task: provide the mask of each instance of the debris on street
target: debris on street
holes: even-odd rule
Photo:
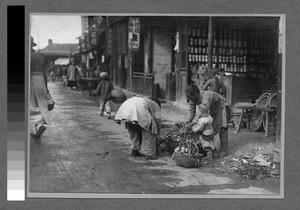
[[[226,158],[221,161],[220,164],[225,167],[228,172],[231,173],[237,173],[243,178],[251,180],[257,180],[273,177],[279,178],[280,176],[280,170],[278,165],[273,162],[273,157],[269,154],[265,154],[257,153],[256,155],[250,156],[242,155],[238,157]]]

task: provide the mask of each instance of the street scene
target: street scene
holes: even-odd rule
[[[89,193],[144,194],[239,195],[268,195],[272,196],[281,194],[283,145],[284,141],[281,134],[281,121],[282,113],[281,104],[282,50],[283,24],[280,17],[188,17],[85,16],[31,15],[31,46],[29,119],[28,160],[28,193]],[[59,34],[62,27],[67,35]],[[45,21],[50,27],[42,28]]]

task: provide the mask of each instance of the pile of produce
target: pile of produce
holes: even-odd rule
[[[200,133],[193,133],[191,129],[193,125],[194,124],[186,124],[183,122],[177,122],[176,124],[175,122],[175,126],[173,129],[158,137],[158,143],[159,151],[162,152],[166,152],[173,153],[176,147],[178,147],[181,142],[190,141],[197,141],[199,138]],[[186,151],[187,147],[180,146],[180,151]]]

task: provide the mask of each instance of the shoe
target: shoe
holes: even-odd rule
[[[141,156],[141,153],[138,151],[132,151],[131,154],[132,157],[136,157]]]
[[[213,150],[212,153],[212,158],[215,159],[219,158],[219,153],[215,150]]]
[[[31,133],[30,136],[35,139],[36,139],[40,138],[43,133],[46,129],[46,127],[42,125],[38,128],[38,129],[36,133]]]
[[[154,160],[159,159],[155,156],[145,156],[145,159],[148,160]]]
[[[227,152],[224,151],[219,153],[219,158],[222,158],[227,156]]]
[[[102,113],[98,113],[100,114],[98,115],[103,117],[105,115]]]

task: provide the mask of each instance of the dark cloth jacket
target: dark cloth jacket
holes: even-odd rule
[[[109,80],[105,79],[106,80],[101,80],[98,84],[96,91],[98,95],[99,94],[100,95],[100,99],[105,100],[109,100],[111,91],[112,91],[113,87],[112,83]]]
[[[32,52],[31,55],[31,65],[30,67],[31,73],[36,72],[40,72],[44,74],[45,74],[45,70],[44,59],[42,56],[37,53]]]
[[[213,119],[213,124],[214,133],[216,134],[220,132],[221,127],[227,127],[228,123],[232,116],[231,108],[228,102],[220,94],[210,91],[202,91],[198,101],[199,102],[195,103],[189,100],[189,107],[190,105],[189,112],[190,110],[189,116],[187,121],[190,122],[193,120],[196,114],[196,106],[202,104],[206,105],[209,109],[210,114]]]
[[[31,52],[31,60],[30,69],[31,75],[34,74],[42,74],[44,78],[46,89],[48,94],[49,91],[47,87],[47,81],[46,70],[45,61],[43,57],[38,53],[34,52]]]

